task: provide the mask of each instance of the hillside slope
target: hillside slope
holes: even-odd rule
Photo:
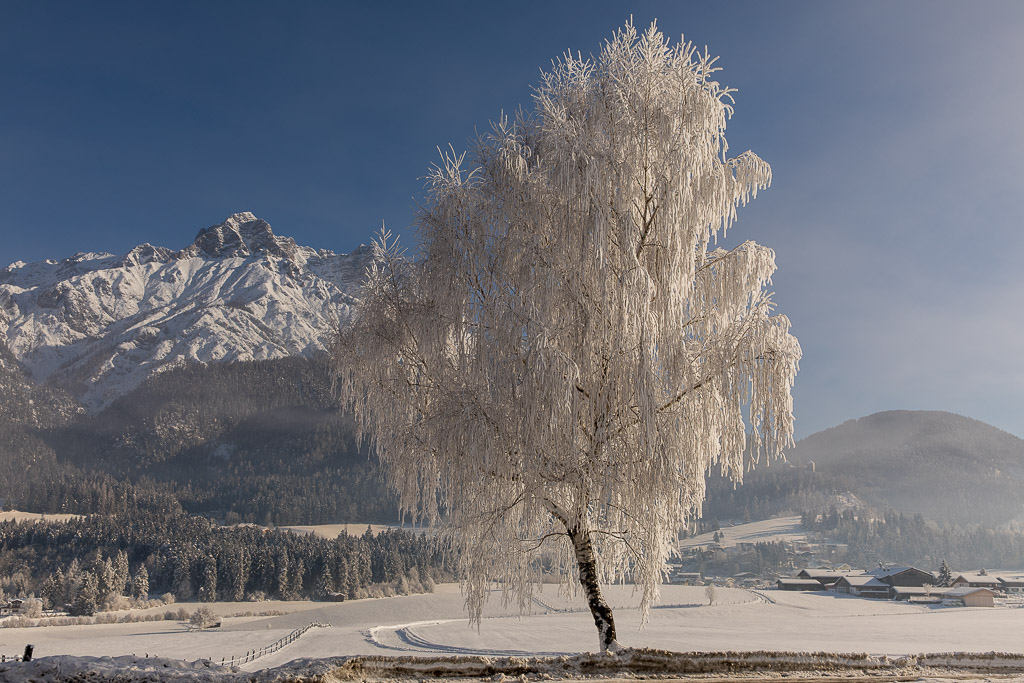
[[[849,421],[801,440],[787,456],[794,463],[814,462],[819,473],[841,478],[860,496],[873,504],[913,513],[919,512],[932,519],[968,523],[1001,524],[1024,514],[1024,440],[982,422],[950,413],[933,411],[887,411]]]

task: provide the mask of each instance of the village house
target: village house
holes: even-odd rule
[[[704,584],[704,579],[700,572],[694,572],[674,571],[669,574],[669,582],[673,584],[695,586],[699,586]]]
[[[862,574],[865,572],[859,571],[844,572],[824,569],[802,569],[794,578],[815,580],[820,584],[822,588],[828,588],[832,586],[842,577],[852,574]]]
[[[954,588],[962,588],[966,587],[975,588],[986,588],[994,591],[1000,588],[1000,583],[997,577],[985,573],[975,572],[957,574],[950,585]]]
[[[1009,577],[1003,576],[998,576],[998,589],[1007,594],[1019,594],[1024,593],[1024,575],[1020,576],[1013,576]]]
[[[19,614],[24,610],[24,600],[19,598],[20,599],[13,599],[4,603],[0,603],[0,617]]]
[[[755,574],[751,572],[740,572],[730,577],[735,584],[744,587],[751,587],[755,585],[759,582],[759,577]]]
[[[832,590],[838,593],[848,594],[861,597],[879,599],[886,599],[890,597],[892,587],[888,584],[869,574],[861,575],[845,575],[839,578],[833,585]]]
[[[938,581],[932,573],[920,570],[913,567],[881,567],[866,572],[890,586],[921,587],[928,585],[933,585]]]

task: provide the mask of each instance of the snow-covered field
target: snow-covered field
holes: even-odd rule
[[[800,515],[774,518],[727,527],[722,527],[719,532],[720,536],[719,544],[725,547],[734,546],[741,542],[758,543],[763,542],[798,541],[806,540],[806,536],[801,524]],[[679,549],[705,546],[713,542],[714,531],[688,538],[679,543]]]
[[[292,603],[299,610],[279,616],[226,618],[220,629],[190,631],[179,622],[169,622],[0,630],[0,654],[20,654],[28,642],[34,645],[37,659],[60,655],[157,657],[189,661],[205,658],[215,662],[268,646],[293,630],[314,621],[330,624],[328,628],[314,628],[281,650],[240,666],[242,672],[278,667],[299,658],[329,658],[353,655],[408,655],[419,657],[446,655],[512,656],[570,654],[594,650],[597,641],[594,626],[580,599],[568,599],[551,586],[537,596],[532,614],[520,618],[513,609],[503,609],[496,594],[479,630],[468,627],[458,586],[442,585],[435,594],[332,603]],[[619,639],[623,646],[706,652],[740,651],[833,652],[896,656],[929,652],[1008,652],[1024,656],[1024,609],[937,608],[819,593],[761,592],[719,588],[715,604],[709,606],[702,587],[664,586],[661,606],[652,610],[647,628],[640,630],[640,616],[630,586],[609,588],[608,599],[615,606]],[[240,605],[218,607],[220,613],[238,612]],[[247,603],[249,609],[260,609],[262,605]]]
[[[71,519],[81,517],[81,515],[56,513],[50,514],[33,513],[14,510],[8,511],[0,511],[0,522],[9,521],[67,521]]]

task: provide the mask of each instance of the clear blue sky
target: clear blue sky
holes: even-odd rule
[[[773,165],[774,185],[741,213],[734,235],[778,250],[777,302],[791,318],[806,353],[795,394],[799,436],[872,412],[894,408],[948,410],[975,417],[1024,437],[1024,124],[1024,2],[551,2],[194,2],[66,3],[6,0],[0,8],[0,264],[63,257],[81,250],[123,252],[142,241],[180,249],[199,229],[248,209],[303,244],[345,252],[368,240],[383,221],[397,232],[408,232],[426,168],[449,141],[459,148],[501,111],[527,104],[539,70],[566,49],[591,52],[632,14],[641,28],[656,17],[668,36],[685,36],[721,56],[721,81],[740,90],[728,135],[733,152],[752,149]]]

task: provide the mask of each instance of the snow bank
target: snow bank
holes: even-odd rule
[[[285,683],[327,683],[352,680],[453,679],[490,679],[502,682],[506,677],[575,678],[702,675],[707,677],[762,674],[769,676],[793,672],[841,678],[870,675],[913,676],[926,679],[953,673],[1024,674],[1024,655],[1005,653],[938,653],[895,658],[868,655],[819,652],[699,652],[681,653],[651,649],[628,649],[616,654],[587,654],[553,657],[504,657],[462,656],[416,657],[362,656],[295,660],[282,667],[255,672],[242,672],[237,668],[222,667],[206,660],[187,662],[159,658],[117,657],[47,657],[26,663],[0,663],[0,683],[31,681],[38,683],[77,681],[121,683],[176,681],[195,683]]]

